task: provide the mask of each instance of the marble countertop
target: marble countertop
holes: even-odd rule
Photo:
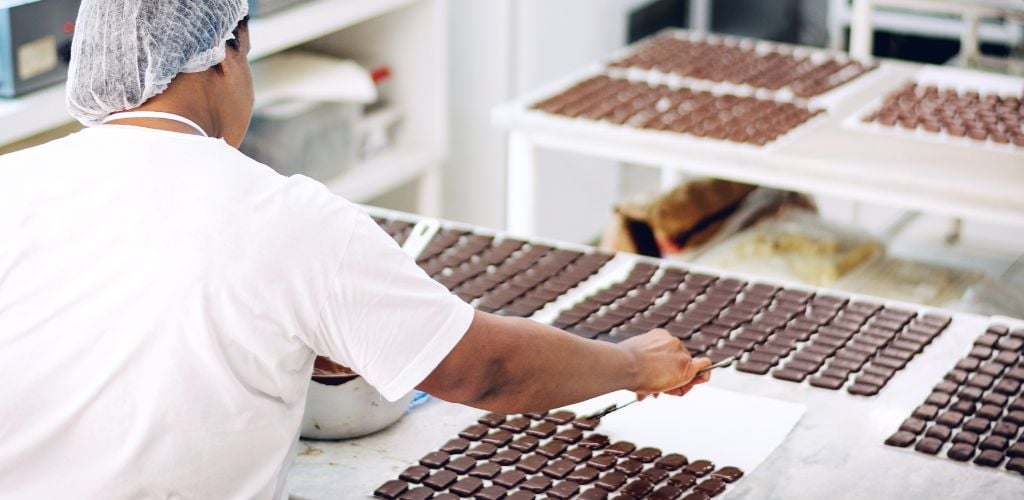
[[[903,371],[897,374],[877,397],[867,398],[776,380],[770,377],[745,374],[732,369],[719,370],[710,384],[725,389],[806,404],[807,410],[800,422],[765,462],[729,489],[726,497],[760,499],[963,498],[1024,499],[1024,476],[901,449],[885,446],[883,442],[925,397],[948,369],[969,350],[968,346],[987,323],[979,317],[976,325],[946,332]],[[434,400],[414,410],[395,425],[379,433],[364,438],[338,442],[302,441],[287,484],[293,499],[369,498],[376,487],[455,435],[484,412]],[[750,426],[758,425],[757,415],[750,415]],[[626,411],[645,411],[639,406]],[[742,446],[742,443],[729,443],[725,446]]]

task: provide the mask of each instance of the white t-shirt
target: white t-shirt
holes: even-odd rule
[[[32,149],[0,157],[0,498],[157,498],[238,499],[282,497],[316,352],[352,368],[391,400],[399,399],[427,376],[462,338],[472,321],[473,310],[427,276],[363,211],[306,177],[283,177],[239,153],[221,140],[127,126],[101,126]]]

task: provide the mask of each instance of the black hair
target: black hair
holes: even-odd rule
[[[231,39],[226,42],[226,45],[232,49],[237,51],[240,50],[240,41],[239,37],[242,30],[247,28],[249,20],[249,16],[248,15],[241,19],[236,27],[232,33],[234,38]]]

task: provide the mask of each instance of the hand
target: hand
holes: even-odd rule
[[[656,395],[662,393],[678,396],[684,395],[695,386],[710,380],[710,372],[698,377],[696,373],[712,364],[711,360],[707,358],[693,359],[683,343],[663,329],[656,329],[642,335],[624,341],[618,345],[627,351],[633,358],[638,376],[632,389],[641,399],[649,395]]]

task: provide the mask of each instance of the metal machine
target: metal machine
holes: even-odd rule
[[[72,37],[81,0],[0,0],[0,97],[10,98],[66,80]]]

